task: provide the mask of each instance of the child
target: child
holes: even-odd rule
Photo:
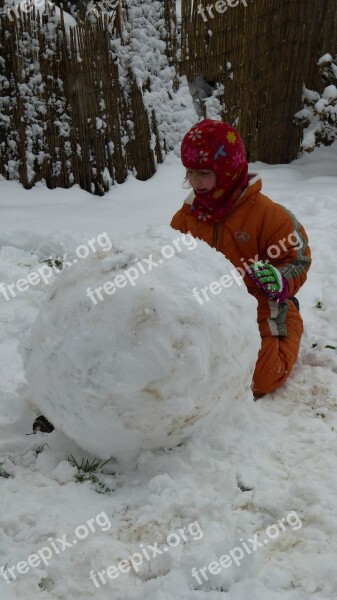
[[[203,240],[224,254],[244,276],[244,281],[249,291],[258,300],[257,319],[262,342],[253,376],[252,387],[255,399],[280,387],[288,378],[297,359],[303,327],[297,300],[294,296],[305,281],[311,261],[308,239],[303,227],[289,210],[275,203],[261,193],[262,182],[259,174],[248,174],[248,165],[242,140],[235,129],[226,123],[207,119],[193,126],[183,139],[181,150],[182,163],[186,169],[186,176],[193,190],[182,207],[174,216],[171,223],[171,227]]]

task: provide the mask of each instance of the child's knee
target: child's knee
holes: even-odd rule
[[[253,386],[254,392],[261,393],[268,393],[273,391],[284,384],[290,375],[297,359],[300,340],[300,336],[289,338],[268,337],[262,339],[262,344],[256,365],[253,377]]]
[[[274,356],[274,360],[262,365],[257,364],[255,370],[253,378],[253,386],[254,392],[263,393],[268,393],[273,391],[282,385],[286,380],[290,374],[291,371],[279,355],[276,359]]]

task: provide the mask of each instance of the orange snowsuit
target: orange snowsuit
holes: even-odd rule
[[[250,175],[248,186],[234,204],[231,210],[220,223],[208,223],[191,216],[191,206],[194,197],[193,192],[189,195],[182,207],[172,218],[171,224],[173,228],[203,240],[224,254],[243,276],[244,268],[259,260],[267,260],[280,271],[287,283],[290,297],[295,295],[306,279],[311,260],[307,236],[303,227],[289,210],[271,200],[260,192],[262,185],[260,175]],[[290,299],[280,303],[268,299],[249,277],[245,275],[244,280],[249,292],[258,300],[257,319],[262,342],[253,376],[253,390],[256,395],[270,392],[281,386],[289,376],[297,359],[301,337],[303,332],[303,323],[299,312]]]

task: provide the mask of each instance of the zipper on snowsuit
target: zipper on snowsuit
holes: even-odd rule
[[[219,223],[214,223],[213,236],[213,245],[216,250],[219,250]]]

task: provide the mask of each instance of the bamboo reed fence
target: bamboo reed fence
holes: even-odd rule
[[[293,125],[293,115],[301,108],[302,82],[310,83],[317,78],[316,62],[323,52],[334,52],[337,44],[336,0],[247,0],[221,14],[217,13],[213,6],[214,18],[204,19],[198,10],[201,5],[209,18],[206,7],[211,4],[206,0],[182,0],[182,52],[181,71],[190,79],[201,74],[206,80],[224,84],[225,90],[224,98],[225,108],[222,118],[237,126],[245,142],[249,159],[272,163],[289,162],[298,155],[300,141],[299,132]],[[227,63],[230,63],[233,76],[229,76]]]
[[[88,19],[71,28],[65,26],[63,9],[60,13],[60,19],[55,17],[55,9],[41,16],[34,10],[30,13],[12,17],[2,14],[0,22],[0,45],[3,53],[0,65],[1,84],[0,99],[0,172],[5,177],[19,179],[26,188],[32,187],[36,181],[44,180],[49,188],[70,186],[77,183],[84,189],[98,195],[104,194],[115,181],[121,183],[126,179],[128,171],[133,171],[138,179],[146,180],[154,174],[157,163],[163,161],[163,150],[159,138],[155,111],[149,113],[144,106],[142,92],[129,70],[127,84],[122,86],[119,80],[119,70],[116,58],[111,50],[111,28],[106,14],[95,20]],[[115,21],[116,35],[121,32],[121,9]]]
[[[143,181],[152,176],[167,151],[165,140],[159,138],[156,113],[145,108],[142,92],[130,68],[123,86],[120,82],[118,61],[112,49],[111,38],[119,39],[122,47],[129,43],[124,34],[128,16],[128,1],[121,0],[112,30],[106,15],[96,20],[79,21],[74,29],[65,27],[63,10],[58,20],[53,12],[41,16],[34,11],[10,17],[3,11],[0,15],[0,173],[6,178],[18,178],[27,189],[43,178],[49,187],[68,187],[76,183],[94,194],[102,194],[115,182],[122,183],[131,169]],[[260,160],[270,163],[288,162],[297,156],[300,142],[300,133],[293,124],[293,116],[300,107],[303,81],[316,90],[320,85],[315,62],[325,52],[334,53],[337,43],[337,23],[334,0],[242,0],[237,5],[220,15],[209,0],[182,0],[181,40],[177,38],[175,0],[160,0],[162,4],[163,34],[168,62],[176,69],[175,87],[179,84],[178,75],[186,75],[189,80],[201,75],[211,84],[220,83],[224,85],[222,118],[237,126],[244,140],[250,161]],[[200,14],[200,7],[204,9],[207,21]]]

